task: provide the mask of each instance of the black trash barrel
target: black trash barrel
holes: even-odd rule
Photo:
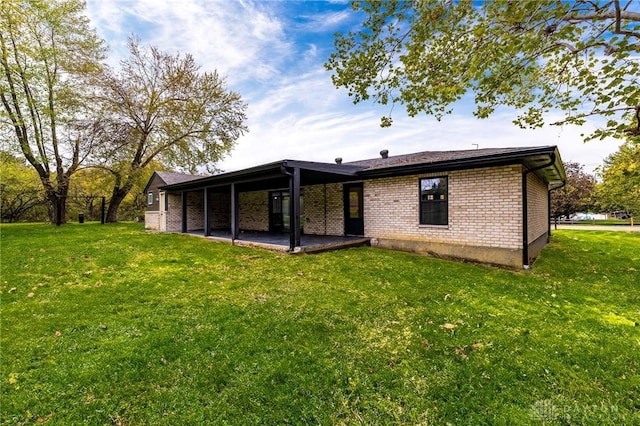
[[[79,215],[78,220],[80,224],[84,223],[85,218],[84,213],[79,213]]]

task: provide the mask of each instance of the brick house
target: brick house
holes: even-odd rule
[[[497,148],[457,151],[424,152],[390,157],[385,149],[379,158],[344,163],[338,157],[335,164],[285,160],[233,172],[175,182],[159,183],[160,173],[154,174],[146,190],[158,194],[159,204],[152,203],[145,217],[147,228],[173,232],[200,232],[207,236],[226,234],[231,241],[241,240],[252,231],[288,235],[288,251],[298,251],[308,236],[363,236],[374,246],[527,269],[548,241],[550,233],[550,191],[564,185],[566,177],[557,146],[524,148]]]
[[[159,188],[164,186],[196,180],[202,177],[193,175],[173,172],[159,171],[155,171],[144,188],[143,193],[146,197],[145,226],[146,229],[166,231],[166,221],[165,217],[167,209],[166,200],[166,195],[165,191],[160,191]]]

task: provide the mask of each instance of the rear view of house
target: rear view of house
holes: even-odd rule
[[[284,160],[238,171],[177,182],[159,181],[156,173],[147,186],[148,192],[157,187],[159,205],[153,202],[146,218],[147,228],[173,232],[202,232],[204,236],[226,234],[231,241],[242,240],[254,232],[289,235],[289,251],[303,250],[308,236],[365,236],[374,246],[501,265],[516,268],[529,267],[549,239],[550,191],[563,185],[566,178],[559,152],[555,146],[525,148],[503,148],[454,151],[432,151],[393,156],[382,150],[380,158],[349,162],[324,163]]]

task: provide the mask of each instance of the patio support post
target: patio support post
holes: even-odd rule
[[[290,225],[290,251],[294,251],[295,247],[299,247],[301,238],[300,233],[300,197],[301,193],[300,186],[300,168],[294,168],[289,180],[290,184],[290,210],[291,214]]]
[[[187,195],[186,191],[182,191],[181,194],[182,217],[181,224],[181,232],[186,234],[187,230]]]
[[[209,198],[209,188],[204,188],[204,200],[203,204],[204,212],[204,235],[206,236],[211,236],[210,223]]]
[[[239,234],[239,205],[237,193],[236,188],[234,183],[232,183],[230,191],[231,193],[231,234],[232,242],[238,238]]]

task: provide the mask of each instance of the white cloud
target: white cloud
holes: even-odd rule
[[[136,33],[144,44],[152,44],[166,51],[189,53],[207,70],[217,69],[222,75],[227,75],[231,85],[247,80],[265,80],[277,75],[280,64],[291,50],[291,43],[287,41],[282,22],[266,8],[262,8],[259,3],[203,0],[119,0],[115,1],[99,0],[89,0],[88,5],[89,16],[111,43],[115,40],[122,40],[132,33]],[[116,54],[123,55],[127,52],[116,50]]]
[[[384,129],[379,126],[381,113],[379,109],[360,106],[344,105],[339,96],[324,98],[331,101],[326,105],[290,110],[286,108],[297,101],[291,98],[291,93],[298,93],[300,89],[298,84],[278,89],[283,103],[278,104],[270,120],[269,99],[273,99],[273,94],[268,95],[263,102],[258,104],[261,108],[251,114],[250,126],[251,132],[239,140],[236,149],[220,165],[222,169],[233,170],[287,158],[312,161],[333,162],[335,157],[342,157],[345,162],[376,157],[381,149],[389,149],[391,156],[421,151],[474,149],[476,143],[480,148],[497,147],[516,147],[558,145],[563,161],[574,161],[583,164],[587,172],[592,173],[607,155],[617,150],[620,141],[613,140],[582,142],[581,133],[592,131],[590,126],[546,127],[534,130],[523,130],[512,124],[513,115],[508,112],[500,113],[484,120],[479,120],[470,116],[450,115],[439,122],[432,118],[423,116],[409,118],[398,112],[392,127]],[[310,98],[316,98],[318,94],[332,89],[330,82],[323,86],[316,81],[316,88],[307,93]]]
[[[470,115],[468,105],[460,105],[456,114],[444,117],[441,123],[430,117],[407,118],[401,106],[395,107],[393,127],[386,129],[379,128],[380,116],[389,114],[390,108],[367,104],[353,105],[344,90],[336,90],[322,64],[331,43],[329,32],[354,16],[348,11],[315,14],[307,13],[292,21],[290,5],[285,2],[267,2],[216,0],[88,0],[88,13],[99,34],[107,39],[113,50],[112,65],[126,54],[126,37],[136,32],[144,44],[153,44],[165,51],[191,53],[204,70],[216,69],[227,78],[228,85],[247,101],[250,132],[239,140],[235,149],[219,166],[223,169],[232,170],[286,158],[330,162],[339,156],[348,161],[376,157],[381,149],[388,149],[392,155],[428,150],[473,149],[475,143],[482,147],[558,145],[564,161],[579,161],[589,171],[600,165],[603,159],[618,148],[620,142],[611,140],[583,143],[580,134],[594,131],[594,123],[581,127],[548,127],[536,130],[522,130],[510,123],[516,114],[511,111],[501,111],[487,120],[477,120]]]
[[[300,16],[307,22],[300,24],[299,29],[310,32],[323,32],[330,31],[339,27],[343,23],[350,19],[353,15],[350,10],[342,10],[344,11],[312,14],[307,14]]]

